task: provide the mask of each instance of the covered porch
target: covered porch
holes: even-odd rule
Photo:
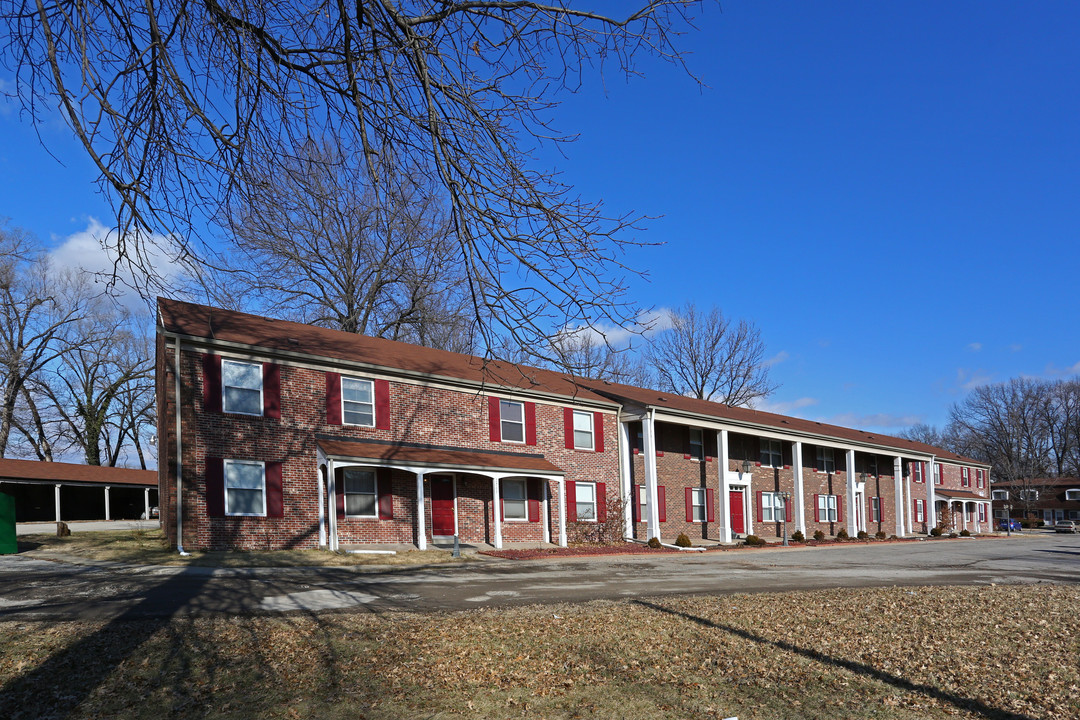
[[[990,498],[980,496],[970,491],[938,488],[935,493],[936,509],[944,524],[956,532],[964,530],[974,533],[979,533],[993,530],[992,523],[991,502]]]

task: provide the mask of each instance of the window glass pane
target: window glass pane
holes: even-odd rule
[[[374,416],[370,407],[358,406],[346,402],[343,407],[344,413],[343,422],[351,425],[374,426]]]
[[[262,415],[261,398],[260,390],[254,390],[225,387],[223,395],[223,411],[226,412]]]
[[[578,483],[576,487],[577,515],[579,519],[586,520],[590,520],[595,519],[595,486],[590,483]]]
[[[262,385],[262,367],[258,364],[229,361],[222,361],[222,378],[224,386],[249,389],[259,391]]]
[[[524,435],[523,404],[504,400],[500,402],[501,434],[502,440],[516,442],[524,442],[525,438]]]
[[[592,449],[594,447],[593,442],[593,418],[590,413],[574,411],[573,416],[574,444],[576,448]]]
[[[230,514],[263,514],[263,509],[262,490],[234,489],[231,488],[227,490],[228,509]]]
[[[261,464],[236,462],[227,462],[225,466],[226,476],[226,487],[231,488],[261,490],[263,486],[263,468]]]
[[[370,404],[373,400],[372,395],[372,384],[370,381],[347,378],[342,378],[342,392],[344,400]]]
[[[513,499],[504,499],[503,503],[504,515],[504,519],[519,520],[523,520],[527,519],[526,510],[526,500]]]
[[[519,423],[523,421],[523,407],[521,403],[502,400],[500,403],[500,416],[503,421],[509,421]]]
[[[705,507],[705,491],[702,489],[693,489],[691,497],[692,505],[692,518],[694,522],[706,522]]]
[[[376,490],[375,485],[375,472],[368,470],[356,470],[346,469],[344,475],[344,491],[347,493],[363,493],[374,494]]]
[[[520,424],[512,423],[504,420],[502,423],[502,439],[507,441],[520,442],[524,442],[524,433],[523,426]]]
[[[376,498],[375,494],[357,494],[347,493],[345,497],[345,510],[347,515],[375,516],[376,512]]]
[[[500,486],[501,497],[505,500],[521,500],[525,499],[525,480],[502,480]]]

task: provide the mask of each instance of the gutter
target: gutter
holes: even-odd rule
[[[181,435],[182,427],[181,392],[181,342],[178,334],[173,334],[174,344],[174,364],[175,386],[174,404],[176,409],[176,486],[177,498],[176,507],[177,549],[181,557],[190,555],[183,549],[182,526],[182,466],[182,439]]]

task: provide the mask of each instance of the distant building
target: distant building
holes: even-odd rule
[[[1071,520],[1080,521],[1080,478],[1049,478],[1023,479],[1012,482],[994,482],[992,486],[993,512],[996,519],[1005,518],[1004,506],[1008,503],[1011,507],[1010,517],[1017,519],[1041,520],[1048,524],[1063,520]]]
[[[14,496],[17,522],[138,519],[149,516],[151,507],[157,506],[158,482],[156,471],[66,463],[11,459],[0,459],[0,492]]]

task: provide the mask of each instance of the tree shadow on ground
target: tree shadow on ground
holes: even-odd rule
[[[951,705],[958,709],[974,713],[989,720],[1038,720],[1030,716],[1016,713],[989,706],[979,700],[954,694],[933,686],[914,682],[862,663],[831,656],[816,650],[801,647],[784,641],[772,640],[737,627],[719,623],[694,615],[662,606],[649,601],[635,600],[635,604],[663,613],[675,616],[707,628],[722,631],[762,645],[768,645],[828,665],[843,669],[882,682],[903,691],[921,694]]]

